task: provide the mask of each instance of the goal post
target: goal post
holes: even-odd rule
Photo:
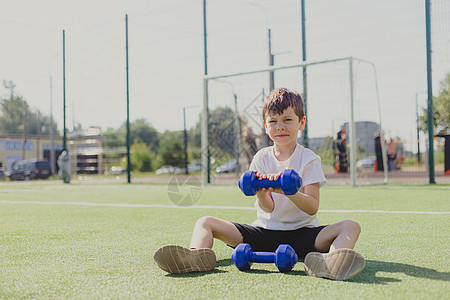
[[[298,64],[283,66],[275,66],[267,68],[213,76],[205,76],[203,80],[203,107],[201,123],[201,141],[202,177],[202,185],[210,184],[210,167],[208,126],[209,122],[208,118],[209,112],[209,100],[208,85],[211,80],[225,79],[229,78],[262,73],[267,73],[276,71],[314,66],[332,63],[348,61],[349,75],[350,114],[348,127],[350,142],[350,170],[351,186],[357,185],[356,178],[356,153],[357,149],[355,129],[354,94],[354,81],[353,66],[354,62],[368,64],[372,67],[375,85],[375,89],[378,112],[381,152],[383,164],[384,176],[383,184],[388,182],[388,168],[386,147],[383,135],[379,95],[378,88],[378,83],[375,66],[372,62],[352,57],[341,58],[313,61],[306,61]]]

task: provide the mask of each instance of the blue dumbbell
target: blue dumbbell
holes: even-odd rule
[[[280,272],[287,272],[291,271],[294,266],[298,261],[298,257],[296,253],[293,248],[289,245],[285,244],[280,245],[275,252],[254,252],[249,244],[242,243],[237,246],[232,254],[232,260],[238,269],[242,271],[249,270],[253,262],[264,263],[275,263],[277,267]]]
[[[286,169],[282,174],[277,180],[270,181],[269,179],[260,180],[256,177],[256,173],[253,171],[246,171],[241,177],[238,183],[239,187],[246,196],[251,196],[256,195],[257,190],[270,187],[277,188],[281,188],[286,195],[295,195],[301,186],[302,182],[301,178],[297,172],[291,169]]]

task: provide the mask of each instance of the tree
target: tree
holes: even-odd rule
[[[176,134],[167,132],[164,133],[165,137],[161,143],[160,152],[161,160],[163,165],[167,165],[179,167],[184,167],[184,147],[182,143],[182,139],[177,138]]]
[[[0,98],[0,132],[10,134],[49,134],[50,130],[50,118],[43,115],[38,109],[31,109],[24,98],[14,93],[15,84],[11,81],[3,81],[3,86],[11,92],[8,98]],[[56,123],[53,123],[54,132],[57,133],[57,127]]]
[[[29,108],[27,103],[20,97],[14,97],[7,99],[1,99],[1,112],[2,112],[0,120],[0,131],[5,133],[12,134],[19,134],[27,131],[26,127],[27,116],[29,113]]]
[[[445,79],[440,82],[440,91],[438,97],[433,97],[433,110],[434,134],[450,134],[450,73],[448,73],[445,78]],[[423,109],[423,114],[419,118],[419,128],[424,132],[428,132],[428,108]]]
[[[106,132],[102,132],[101,135],[103,139],[103,143],[104,147],[109,149],[114,148],[126,147],[125,146],[126,142],[125,139],[124,134],[120,134],[120,132],[112,128],[107,128]]]
[[[135,142],[131,147],[131,169],[134,170],[139,170],[140,172],[144,172],[153,171],[153,166],[152,161],[154,160],[154,156],[150,151],[148,147],[144,142],[140,141],[135,141]]]
[[[235,152],[237,136],[236,120],[234,111],[228,107],[219,107],[209,112],[209,140],[210,148],[214,148],[215,150],[233,155]],[[201,145],[201,118],[193,131],[195,146],[200,147]],[[240,125],[244,127],[244,124]]]
[[[154,128],[144,119],[138,119],[130,124],[130,143],[132,144],[137,141],[141,141],[145,143],[152,152],[157,153],[159,146],[159,140],[158,133],[155,128]],[[126,145],[126,122],[118,129],[118,134],[122,137],[123,145]]]

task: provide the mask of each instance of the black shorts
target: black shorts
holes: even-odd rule
[[[243,237],[243,243],[249,243],[253,251],[264,252],[274,252],[280,244],[289,244],[296,252],[300,260],[303,260],[306,255],[310,252],[317,251],[314,246],[316,238],[320,231],[327,226],[322,226],[311,228],[302,228],[294,230],[271,230],[244,224],[233,223],[240,232]]]

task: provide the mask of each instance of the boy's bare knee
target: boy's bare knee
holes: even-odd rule
[[[196,221],[196,226],[206,227],[210,227],[216,219],[216,218],[209,216],[204,216],[200,218]]]
[[[200,218],[196,221],[196,225],[201,225],[206,224],[211,221],[209,221],[211,217],[209,216],[204,216]]]
[[[342,226],[344,230],[353,232],[359,235],[361,231],[361,227],[359,223],[351,220],[344,220],[346,221],[342,221]]]

